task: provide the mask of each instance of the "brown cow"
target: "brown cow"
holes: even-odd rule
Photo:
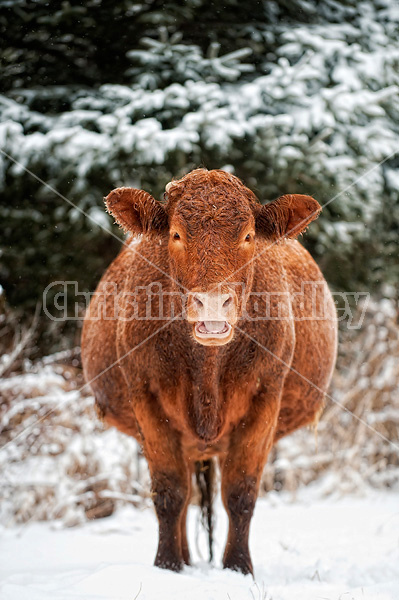
[[[320,205],[308,195],[287,195],[262,206],[252,192],[230,173],[198,169],[168,185],[163,204],[144,191],[122,187],[111,192],[105,200],[108,210],[122,227],[134,235],[103,276],[84,322],[82,349],[84,371],[104,420],[140,441],[150,469],[153,498],[159,524],[159,543],[155,561],[157,566],[178,571],[190,561],[186,535],[186,516],[191,494],[192,475],[195,469],[209,487],[213,456],[219,461],[223,502],[229,517],[229,532],[222,565],[246,573],[254,573],[248,547],[249,527],[259,489],[260,478],[270,449],[279,438],[318,419],[333,370],[336,353],[336,311],[325,280],[313,259],[295,239],[320,213]]]

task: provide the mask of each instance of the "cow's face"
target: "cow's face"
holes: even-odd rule
[[[244,304],[252,284],[255,243],[255,216],[251,206],[251,193],[235,178],[223,172],[198,170],[179,181],[173,182],[167,186],[169,221],[169,240],[168,245],[172,275],[187,294],[186,311],[187,320],[191,323],[194,340],[205,345],[220,345],[228,343],[233,338],[234,328],[242,313]]]
[[[307,196],[289,195],[262,206],[251,191],[243,185],[239,179],[222,171],[208,171],[204,169],[197,169],[179,180],[171,182],[166,188],[167,203],[161,204],[145,192],[124,187],[113,191],[106,199],[107,207],[122,227],[133,232],[167,238],[168,244],[170,271],[174,285],[186,298],[186,318],[191,325],[194,339],[201,345],[226,345],[233,337],[236,324],[241,317],[245,303],[251,291],[254,267],[256,239],[260,237],[273,243],[282,237],[295,237],[320,213],[320,207],[314,199]]]

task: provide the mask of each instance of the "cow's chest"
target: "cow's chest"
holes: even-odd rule
[[[162,366],[159,372],[159,378],[153,390],[158,396],[164,410],[172,425],[185,434],[195,438],[201,444],[206,444],[220,438],[221,435],[244,418],[249,408],[250,400],[256,392],[257,377],[256,372],[256,350],[250,342],[245,344],[245,348],[240,347],[220,348],[205,347],[194,343],[183,344],[171,343],[170,334],[166,334],[158,339],[156,346],[157,359]]]

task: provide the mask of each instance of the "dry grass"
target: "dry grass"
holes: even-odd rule
[[[84,384],[80,367],[73,365],[78,362],[79,348],[49,357],[32,365],[26,364],[24,373],[12,375],[0,382],[0,468],[5,474],[0,484],[0,519],[4,524],[34,520],[61,519],[67,525],[74,525],[87,519],[107,516],[113,512],[118,504],[129,503],[139,506],[148,500],[145,464],[135,441],[111,429],[106,429],[99,420],[93,405],[93,400]]]

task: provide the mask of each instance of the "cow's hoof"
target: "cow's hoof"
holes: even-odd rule
[[[238,558],[236,557],[230,559],[226,558],[223,563],[223,568],[233,570],[241,573],[245,575],[249,574],[253,576],[253,568],[251,560],[249,556],[247,557],[242,556]]]
[[[154,565],[156,567],[177,572],[183,571],[182,570],[184,565],[183,561],[175,560],[167,558],[158,558],[158,556],[155,560]]]

